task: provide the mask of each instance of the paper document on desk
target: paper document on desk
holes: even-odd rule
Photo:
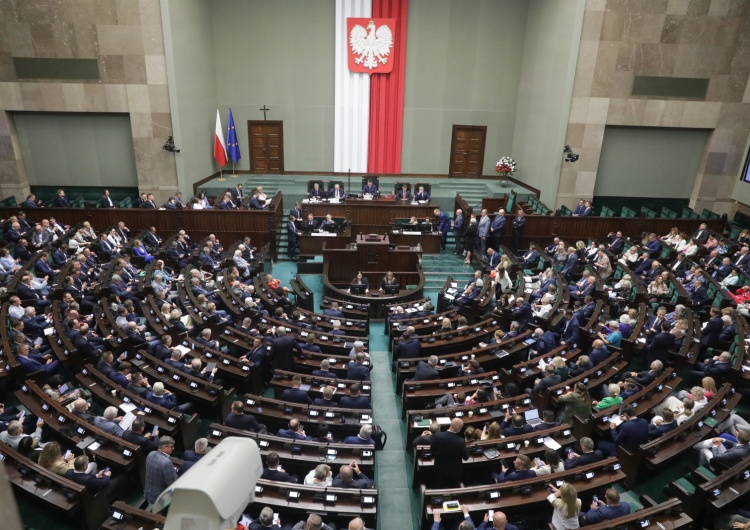
[[[562,446],[558,443],[552,438],[548,436],[544,438],[544,445],[549,448],[555,450],[559,450]]]
[[[175,348],[174,349],[178,351],[182,354],[184,355],[191,351],[190,349],[182,345],[177,345],[173,347]]]
[[[449,425],[451,422],[451,418],[447,417],[438,417],[434,419],[438,424],[439,425]]]
[[[121,421],[120,419],[119,425],[123,430],[124,431],[129,429],[136,417],[135,415],[129,412],[128,413],[127,412]]]
[[[130,413],[134,411],[137,407],[135,404],[131,403],[122,403],[119,405],[119,409],[120,409],[125,413]]]
[[[191,319],[189,315],[185,315],[181,317],[180,320],[184,326],[189,326],[190,324]]]

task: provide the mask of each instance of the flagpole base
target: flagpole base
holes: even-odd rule
[[[230,178],[238,178],[238,175],[236,174],[230,174],[230,176],[229,174]]]
[[[222,182],[226,180],[226,178],[222,176],[223,177],[218,177],[217,180],[218,181]]]

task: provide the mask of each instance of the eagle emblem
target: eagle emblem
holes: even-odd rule
[[[388,61],[394,44],[392,28],[396,19],[348,19],[349,24],[349,43],[350,47],[349,60],[350,70],[355,72],[378,73],[386,73],[392,71],[392,61]]]

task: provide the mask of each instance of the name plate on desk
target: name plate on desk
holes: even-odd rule
[[[313,232],[309,235],[316,237],[336,237],[337,233],[321,232]]]
[[[404,235],[422,235],[422,233],[418,231],[407,231],[405,230],[401,233]]]

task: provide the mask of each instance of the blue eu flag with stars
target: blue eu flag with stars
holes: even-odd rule
[[[229,109],[228,128],[226,143],[227,152],[235,165],[241,158],[241,155],[236,132],[231,108]]]

